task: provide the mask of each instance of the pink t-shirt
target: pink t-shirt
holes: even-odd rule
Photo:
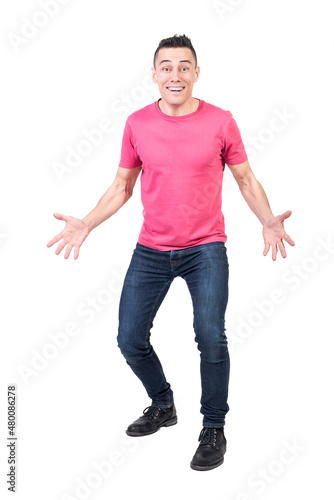
[[[163,251],[183,248],[218,241],[226,241],[224,218],[221,208],[223,171],[226,163],[232,165],[239,164],[248,160],[238,127],[231,113],[199,99],[199,107],[195,112],[181,116],[169,116],[161,111],[157,101],[131,114],[126,121],[124,132],[119,166],[125,168],[142,167],[141,176],[141,196],[143,207],[143,223],[138,240],[140,244]]]

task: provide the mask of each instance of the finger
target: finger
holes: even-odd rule
[[[47,247],[50,247],[51,246],[60,240],[63,236],[62,237],[62,232],[57,235],[51,240],[47,243]]]
[[[270,248],[270,244],[266,243],[265,246],[263,254],[265,256],[267,255]]]
[[[69,245],[68,243],[68,245],[65,252],[64,257],[66,259],[68,258],[70,254],[73,247],[71,246],[73,245]]]
[[[284,237],[283,235],[284,240],[288,242],[292,247],[293,245],[294,247],[295,243],[290,236],[286,233],[285,233]]]
[[[79,254],[80,247],[74,247],[74,259],[76,260],[78,258]]]
[[[280,216],[281,221],[282,221],[290,217],[292,213],[292,212],[293,211],[289,210],[285,212]]]
[[[275,262],[276,260],[277,252],[277,248],[276,244],[273,244],[272,247],[272,258]]]
[[[283,241],[279,241],[281,242],[278,242],[278,246],[280,251],[283,258],[286,258],[287,254],[286,253],[285,247]]]
[[[62,251],[65,246],[66,246],[67,242],[64,240],[57,248],[55,252],[57,255]]]
[[[68,218],[67,216],[57,213],[52,214],[54,215],[54,217],[60,220],[62,220],[66,222]]]

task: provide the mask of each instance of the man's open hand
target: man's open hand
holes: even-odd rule
[[[69,216],[61,215],[63,214],[53,213],[54,217],[58,219],[66,222],[66,225],[62,232],[57,235],[51,240],[47,243],[47,247],[50,247],[60,240],[63,239],[63,240],[58,246],[55,252],[58,255],[63,249],[67,245],[66,252],[65,250],[64,258],[67,259],[71,252],[72,248],[74,248],[74,259],[77,259],[79,255],[79,250],[82,244],[90,232],[88,224],[79,219]]]
[[[283,258],[286,258],[286,252],[283,240],[287,242],[292,246],[296,245],[289,235],[285,232],[284,227],[284,220],[291,216],[292,211],[290,210],[284,213],[284,214],[273,217],[263,224],[263,236],[265,244],[263,255],[266,256],[272,246],[272,258],[275,262],[277,254],[277,245],[279,249]]]

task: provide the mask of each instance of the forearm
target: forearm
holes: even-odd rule
[[[116,213],[126,202],[130,197],[132,195],[128,193],[118,185],[114,182],[109,188],[99,201],[95,208],[91,212],[85,216],[82,220],[87,223],[91,231],[93,229]]]
[[[241,192],[245,200],[250,208],[260,221],[263,225],[267,221],[274,216],[271,210],[268,199],[264,190],[262,186],[253,174],[238,183]]]

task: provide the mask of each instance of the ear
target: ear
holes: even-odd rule
[[[198,79],[200,74],[200,68],[198,65],[195,70],[196,76],[195,81],[196,83]]]
[[[152,72],[152,78],[154,83],[157,83],[156,72],[155,68],[153,67],[151,68]]]

